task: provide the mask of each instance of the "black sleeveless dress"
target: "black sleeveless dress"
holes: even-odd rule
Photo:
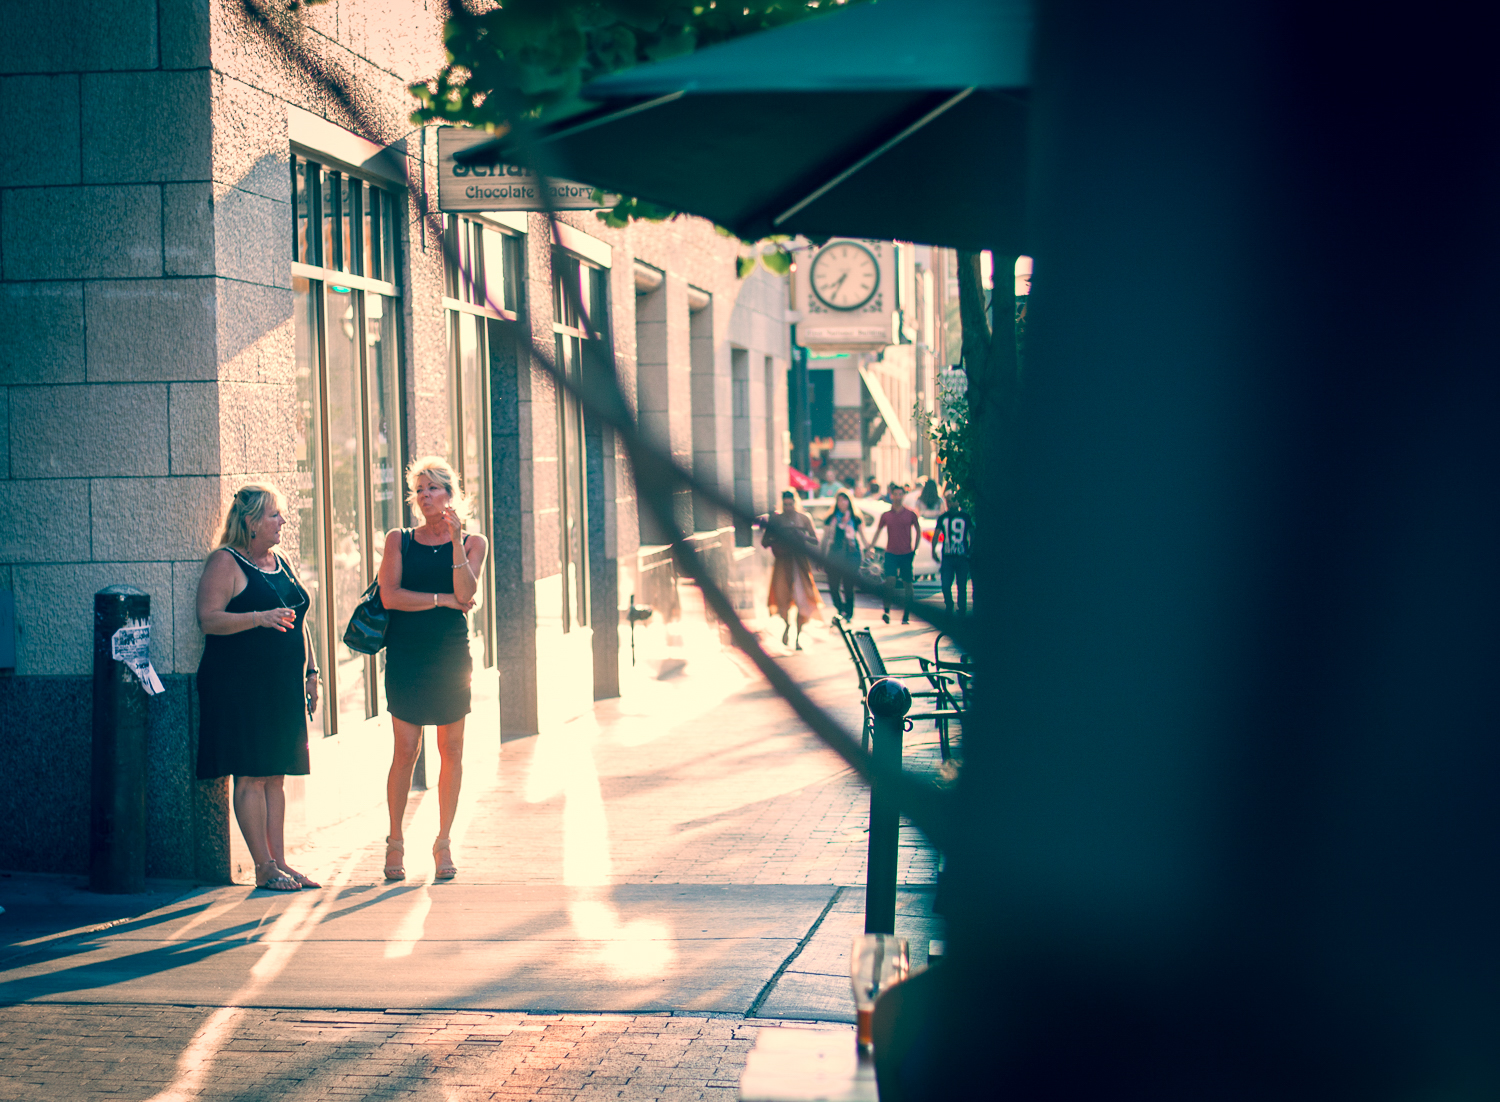
[[[466,615],[455,609],[441,607],[416,611],[391,610],[386,637],[386,693],[388,710],[393,716],[421,726],[446,725],[465,717],[470,711],[472,667]],[[422,545],[413,537],[404,542],[400,588],[421,593],[454,593],[451,541],[435,546]]]
[[[231,635],[207,635],[197,675],[200,709],[197,775],[201,780],[231,775],[248,776],[306,775],[310,772],[304,683],[306,660],[302,628],[310,598],[278,554],[276,571],[267,574],[232,549],[227,549],[247,578],[246,587],[229,602],[225,611],[241,613],[286,607],[295,611],[295,628],[282,633],[270,628],[255,628]]]

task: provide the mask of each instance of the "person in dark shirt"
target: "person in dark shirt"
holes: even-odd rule
[[[892,508],[880,515],[874,539],[884,530],[887,534],[883,571],[885,581],[883,622],[890,623],[889,615],[897,578],[904,580],[904,601],[902,623],[909,624],[909,609],[914,602],[913,561],[917,543],[921,538],[920,523],[916,513],[901,505],[899,496],[894,496]]]
[[[954,610],[953,586],[957,582],[957,608],[960,615],[967,615],[970,560],[974,535],[973,519],[959,505],[955,496],[951,493],[946,497],[947,509],[936,521],[933,544],[934,554],[939,558],[941,583],[946,608],[951,614]]]
[[[831,597],[838,613],[847,622],[853,619],[855,607],[855,580],[862,560],[863,544],[861,536],[862,520],[852,507],[852,500],[846,492],[836,494],[834,509],[824,522],[825,531],[822,541],[822,554],[844,563],[850,574],[845,577],[831,571],[828,576]]]

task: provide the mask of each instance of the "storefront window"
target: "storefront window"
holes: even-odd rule
[[[562,575],[562,619],[564,631],[589,624],[589,588],[586,489],[587,485],[582,408],[576,396],[558,388],[559,568]],[[558,366],[563,375],[575,385],[581,383],[586,359],[606,355],[605,272],[571,255],[559,252],[554,255],[554,328]]]
[[[322,409],[320,360],[321,302],[308,278],[293,276],[295,367],[299,412],[294,443],[296,482],[290,504],[297,521],[297,544],[294,553],[300,579],[308,591],[311,603],[307,620],[320,665],[324,665],[321,656],[327,654],[325,599],[322,586],[323,577],[321,520],[326,509],[319,496],[322,447],[321,442]],[[323,728],[326,699],[320,699],[319,711],[311,717],[315,728]],[[305,218],[298,222],[305,229]]]
[[[446,265],[445,298],[449,355],[449,420],[446,452],[474,505],[470,528],[492,536],[494,516],[489,436],[490,428],[489,359],[491,341],[505,338],[506,327],[516,321],[515,311],[519,296],[521,238],[478,220],[449,215],[444,226]],[[493,611],[488,600],[482,600],[471,614],[472,631],[477,642],[475,660],[485,666],[495,665]],[[493,564],[487,559],[479,593],[492,594]]]
[[[299,546],[303,578],[314,598],[313,631],[324,678],[323,731],[331,735],[379,713],[375,661],[344,647],[341,633],[362,593],[378,571],[384,532],[402,524],[397,287],[361,272],[394,273],[394,196],[377,185],[330,170],[300,156],[294,158],[293,288],[296,301],[296,366],[302,415],[297,443]]]

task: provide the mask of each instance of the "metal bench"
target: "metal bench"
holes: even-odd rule
[[[915,655],[883,656],[869,627],[852,631],[836,616],[832,622],[842,637],[857,672],[863,705],[871,684],[884,678],[893,677],[906,683],[912,697],[931,701],[935,709],[930,712],[918,712],[907,715],[909,720],[932,719],[938,728],[941,757],[944,763],[952,759],[948,725],[951,720],[963,718],[970,672],[953,663],[944,662],[941,669],[938,661]],[[867,703],[864,708],[861,738],[862,749],[868,749],[872,728],[872,718]],[[919,667],[916,671],[891,671],[889,663],[916,662]]]

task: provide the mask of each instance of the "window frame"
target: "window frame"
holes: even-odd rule
[[[562,631],[592,627],[590,572],[587,447],[587,433],[581,401],[558,385],[556,389],[557,427],[558,525]],[[574,384],[580,383],[588,355],[613,356],[609,338],[609,271],[604,266],[556,244],[552,250],[552,278],[554,353],[558,371],[572,375]],[[570,303],[561,283],[571,274],[578,284],[581,297],[585,272],[590,282],[588,302],[584,303],[591,328],[584,328],[580,319],[569,319]],[[578,526],[578,561],[574,563],[567,529],[570,520]],[[570,486],[571,450],[576,450],[577,487]],[[577,359],[564,354],[563,341],[576,342]],[[569,590],[570,565],[577,589],[576,600]],[[571,515],[576,497],[576,516]]]
[[[290,146],[292,258],[290,276],[307,281],[317,329],[310,353],[315,424],[306,426],[309,448],[317,448],[307,461],[315,480],[310,492],[315,520],[313,532],[299,534],[302,541],[317,540],[318,585],[317,612],[324,629],[313,637],[317,663],[324,674],[320,704],[324,737],[341,734],[339,672],[335,655],[341,642],[333,574],[334,508],[329,499],[333,478],[331,450],[328,445],[331,401],[328,293],[349,293],[355,331],[365,337],[354,341],[359,409],[353,411],[358,427],[360,537],[364,544],[362,590],[374,579],[376,555],[385,531],[375,532],[374,417],[388,397],[395,407],[384,410],[386,423],[395,440],[388,442],[398,525],[405,521],[401,474],[408,460],[405,415],[406,362],[402,319],[404,304],[399,277],[400,219],[396,214],[405,202],[404,191],[392,183],[355,171],[317,151]],[[383,296],[389,316],[390,372],[385,394],[375,394],[378,368],[368,337],[370,294]],[[377,673],[383,663],[373,656],[364,656],[364,722],[382,713]],[[317,166],[317,187],[307,188],[306,166]],[[327,215],[322,210],[326,179],[334,210]],[[380,265],[380,279],[354,270],[368,266]],[[346,228],[357,226],[361,239],[354,250]],[[357,195],[343,212],[342,194]],[[380,235],[380,242],[364,239],[372,229]],[[325,256],[324,226],[330,231],[326,249],[335,256]],[[304,231],[310,256],[300,251]],[[369,218],[362,213],[367,202],[373,210]]]
[[[493,422],[491,389],[489,384],[490,322],[518,322],[524,299],[525,235],[482,218],[449,213],[443,219],[444,277],[443,307],[449,390],[448,413],[453,461],[463,477],[466,412],[473,412],[478,424],[481,476],[478,487],[466,478],[464,490],[479,499],[484,516],[494,525],[493,457],[489,435]],[[498,656],[494,602],[494,561],[487,555],[480,580],[483,597],[477,611],[484,642],[483,667],[496,667]],[[462,362],[461,315],[474,317],[479,395],[467,395]],[[489,262],[488,251],[492,243],[499,243],[502,253],[498,269],[502,282],[498,305],[491,305],[490,282],[495,269]]]

